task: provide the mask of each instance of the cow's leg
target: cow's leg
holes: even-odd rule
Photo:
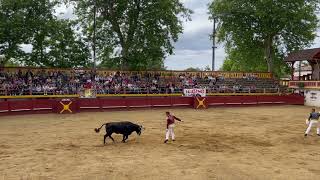
[[[115,142],[111,135],[111,133],[108,137],[114,142]]]
[[[114,140],[111,135],[113,134],[112,130],[107,130],[107,137],[109,137],[114,143]]]
[[[125,143],[125,142],[128,138],[128,137],[127,133],[126,135],[123,135],[123,141],[121,142]]]
[[[104,144],[106,144],[106,138],[109,136],[107,135],[108,134],[104,135]]]

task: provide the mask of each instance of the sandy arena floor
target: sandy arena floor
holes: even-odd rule
[[[277,106],[275,107],[216,108],[198,111],[191,109],[172,109],[175,115],[182,118],[185,122],[177,124],[175,129],[177,141],[163,144],[165,129],[165,117],[164,112],[168,109],[124,111],[93,113],[83,113],[72,115],[32,115],[0,117],[0,179],[59,179],[63,180],[76,179],[133,180],[173,180],[240,179],[285,179],[320,179],[320,137],[315,136],[315,129],[312,130],[312,135],[305,139],[303,135],[306,126],[304,121],[311,108],[299,106]],[[126,144],[120,143],[122,136],[113,134],[117,143],[113,143],[108,139],[108,145],[102,146],[104,130],[97,135],[93,129],[107,121],[128,120],[144,125],[146,129],[138,139],[135,132]]]

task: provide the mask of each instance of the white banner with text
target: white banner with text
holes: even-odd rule
[[[206,89],[184,89],[183,94],[185,95],[183,96],[191,97],[198,96],[205,97],[206,95]]]

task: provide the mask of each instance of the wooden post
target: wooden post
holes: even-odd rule
[[[301,69],[302,61],[299,61],[299,82],[301,79]]]
[[[291,71],[292,71],[291,78],[292,82],[294,79],[294,66],[295,62],[292,62]]]

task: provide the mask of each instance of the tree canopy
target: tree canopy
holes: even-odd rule
[[[200,68],[196,67],[198,68],[190,67],[184,70],[185,71],[211,71],[211,68],[208,66],[204,67],[206,68]]]
[[[0,53],[5,55],[7,61],[14,59],[14,61],[24,65],[54,67],[67,67],[86,66],[91,63],[89,62],[90,53],[88,47],[78,35],[74,31],[73,24],[68,20],[58,19],[54,13],[54,8],[62,2],[55,0],[0,0]],[[31,45],[32,49],[31,52],[27,52],[23,51],[22,46],[24,44]],[[7,62],[2,62],[2,64],[7,64]]]
[[[286,69],[286,65],[282,62],[281,58],[289,52],[308,47],[312,44],[316,36],[316,31],[318,23],[316,12],[320,0],[232,0],[214,0],[209,7],[211,18],[216,18],[218,21],[218,41],[226,44],[227,59],[224,65],[224,69],[241,70],[266,70],[270,72],[278,73],[282,72]]]
[[[96,40],[97,58],[100,66],[116,69],[120,68],[133,70],[154,69],[159,69],[164,68],[164,58],[173,53],[173,43],[177,41],[179,36],[183,29],[182,24],[182,20],[190,20],[191,11],[185,7],[179,0],[134,0],[130,1],[126,0],[111,0],[107,1],[101,0],[0,0],[0,54],[4,54],[6,61],[0,64],[8,64],[8,61],[18,62],[24,65],[36,66],[59,67],[91,66],[92,62],[93,34],[93,16],[96,8]],[[70,6],[70,2],[75,8],[76,20],[60,19],[55,14],[56,7],[62,4]],[[31,52],[27,52],[22,48],[23,44],[32,47]]]
[[[119,68],[135,70],[152,69],[156,69],[163,68],[163,61],[167,54],[173,54],[173,42],[177,42],[179,35],[183,29],[181,19],[189,20],[191,11],[185,7],[179,0],[134,0],[130,1],[126,0],[111,0],[107,1],[101,0],[71,0],[75,6],[78,22],[89,42],[93,42],[93,19],[94,9],[96,6],[96,25],[97,33],[96,38],[97,52],[97,56],[102,65],[113,68]]]

